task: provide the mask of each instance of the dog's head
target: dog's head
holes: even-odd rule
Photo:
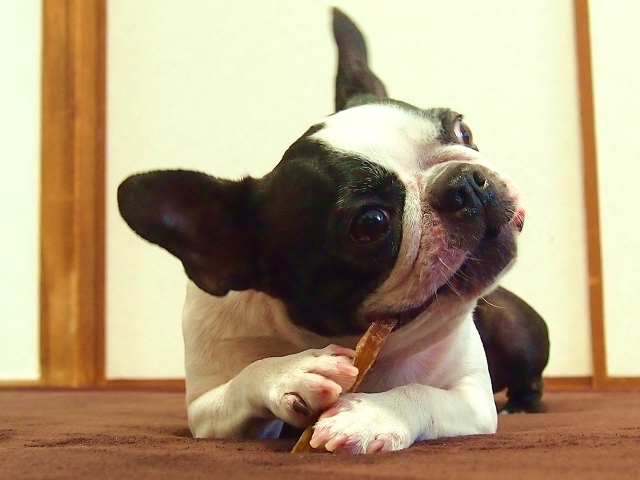
[[[293,323],[321,335],[361,334],[373,319],[388,316],[398,317],[401,324],[430,316],[428,312],[471,305],[494,285],[516,258],[516,236],[522,226],[523,215],[515,188],[479,154],[460,115],[446,108],[422,109],[387,98],[383,85],[368,68],[365,42],[355,25],[337,9],[334,13],[334,32],[340,53],[336,89],[336,113],[313,126],[287,150],[276,168],[261,179],[223,180],[194,171],[155,171],[131,176],[119,186],[118,199],[121,214],[132,229],[147,240],[161,246],[180,259],[189,278],[203,290],[218,297],[232,290],[258,289],[282,301]]]

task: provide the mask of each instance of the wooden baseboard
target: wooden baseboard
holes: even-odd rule
[[[612,377],[608,376],[596,381],[592,375],[585,377],[545,377],[545,388],[547,391],[562,390],[582,390],[586,389],[607,390],[640,390],[640,377]]]
[[[585,377],[544,377],[545,384],[545,388],[547,391],[562,390],[567,390],[588,389],[593,388],[593,376],[589,376]]]
[[[104,388],[121,389],[140,389],[178,391],[185,391],[185,384],[183,379],[108,379],[102,381],[100,386]],[[587,377],[551,377],[545,378],[545,387],[547,391],[562,390],[582,390],[594,388],[593,377],[589,376]],[[636,378],[610,378],[610,383],[602,387],[607,388],[640,388],[640,377]]]
[[[16,388],[14,389],[23,388],[34,388],[41,387],[45,386],[40,378],[37,380],[0,380],[0,389],[7,388]]]
[[[57,383],[48,384],[44,379],[38,380],[0,380],[0,389],[33,389],[37,388],[46,389],[82,389],[145,390],[170,391],[185,392],[185,383],[184,379],[102,379],[98,384],[91,386],[84,385],[80,386],[76,385],[61,385]]]
[[[131,389],[154,390],[181,391],[185,391],[185,383],[184,379],[103,379],[100,383],[100,388],[113,389]],[[593,376],[588,376],[584,377],[545,377],[545,387],[547,391],[562,390],[582,390],[595,388]],[[640,377],[612,377],[607,379],[608,381],[606,385],[598,385],[599,388],[610,389],[640,389]]]
[[[99,385],[100,388],[111,389],[128,389],[151,390],[176,391],[185,392],[185,379],[103,379]]]
[[[592,376],[585,377],[545,377],[545,391],[576,390],[587,390],[591,389],[604,390],[640,390],[640,377],[609,377],[596,385]],[[181,392],[185,391],[185,379],[102,379],[94,388],[120,390],[151,390]],[[0,380],[0,389],[7,388],[52,388],[56,385],[47,385],[43,380]],[[74,388],[72,385],[66,388]]]
[[[640,377],[607,377],[596,384],[596,388],[603,388],[609,390],[621,389],[628,390],[640,390]]]

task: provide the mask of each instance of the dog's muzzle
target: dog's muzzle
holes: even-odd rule
[[[439,169],[425,189],[426,211],[431,210],[424,219],[428,231],[434,227],[435,235],[443,237],[446,246],[434,255],[446,268],[440,284],[429,283],[435,290],[417,305],[402,311],[377,312],[366,316],[369,321],[384,318],[393,318],[397,320],[396,330],[411,322],[441,298],[452,297],[467,301],[482,294],[513,261],[516,254],[516,233],[522,230],[525,213],[517,204],[517,193],[511,190],[501,176],[488,167],[474,163],[453,162],[435,167]],[[443,257],[452,254],[456,255],[457,266],[447,266]]]

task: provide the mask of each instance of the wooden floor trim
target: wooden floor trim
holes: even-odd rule
[[[560,390],[589,389],[593,387],[593,376],[588,376],[586,377],[548,377],[544,378],[545,386],[545,390],[549,391]]]
[[[545,377],[545,391],[590,390],[606,391],[627,390],[640,390],[640,377],[610,377],[605,382],[595,389],[592,375],[584,377]],[[104,379],[99,385],[87,385],[81,388],[95,388],[107,390],[147,390],[181,392],[185,391],[185,379]],[[15,389],[24,388],[36,388],[49,389],[53,386],[37,380],[17,381],[0,381],[0,388],[11,388]],[[69,387],[64,385],[59,385],[60,389]]]
[[[185,379],[104,379],[99,387],[107,389],[133,389],[150,390],[185,391]]]
[[[611,377],[607,376],[597,387],[602,388],[609,390],[613,389],[636,390],[640,390],[640,377]]]
[[[108,379],[101,384],[101,388],[110,389],[133,389],[154,390],[185,391],[185,383],[184,379]],[[571,390],[579,390],[592,389],[594,386],[594,380],[592,376],[587,376],[583,377],[549,377],[545,378],[545,391]],[[640,389],[640,377],[619,377],[615,378],[609,378],[608,381],[600,386],[599,390],[632,389]]]
[[[9,388],[37,388],[46,386],[42,380],[0,380],[0,389]]]

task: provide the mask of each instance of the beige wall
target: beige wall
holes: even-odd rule
[[[637,192],[640,178],[640,141],[638,113],[640,109],[640,64],[637,59],[640,54],[640,3],[627,0],[590,1],[591,17],[597,148],[601,205],[601,231],[603,248],[604,306],[608,374],[612,376],[640,376],[640,293],[636,276],[640,270],[640,197]]]
[[[17,2],[5,0],[0,2],[0,139],[0,163],[3,173],[0,177],[0,243],[0,303],[2,310],[0,317],[0,380],[34,380],[39,378],[39,278],[39,191],[40,139],[41,27],[42,17],[41,2]]]
[[[274,166],[288,145],[311,124],[332,111],[335,54],[329,28],[329,4],[338,4],[357,21],[368,36],[373,68],[383,78],[391,95],[423,107],[448,106],[464,113],[481,151],[518,179],[528,215],[521,242],[520,262],[504,282],[527,300],[545,317],[551,330],[552,348],[548,376],[584,376],[592,374],[589,332],[584,215],[572,1],[513,2],[508,0],[446,2],[294,1],[158,2],[151,0],[110,0],[108,13],[107,226],[107,378],[159,378],[183,376],[180,319],[185,281],[179,262],[160,249],[144,243],[128,230],[116,212],[115,191],[119,182],[134,171],[175,167],[199,169],[220,176],[262,175]]]

